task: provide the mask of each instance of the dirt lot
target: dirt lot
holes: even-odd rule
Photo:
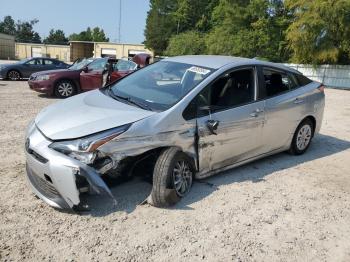
[[[0,81],[0,260],[20,260],[83,261],[87,260],[134,261],[284,261],[350,261],[350,91],[326,90],[327,101],[322,131],[314,140],[309,150],[305,155],[297,157],[282,153],[224,173],[195,184],[190,194],[179,205],[169,209],[159,209],[146,205],[138,205],[149,193],[151,186],[145,182],[136,180],[114,187],[113,192],[120,204],[113,208],[106,199],[93,195],[94,210],[83,215],[61,212],[49,207],[40,200],[35,198],[26,184],[23,145],[25,126],[45,106],[58,100],[40,95],[29,90],[25,81],[17,82]]]

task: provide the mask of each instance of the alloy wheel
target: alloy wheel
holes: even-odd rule
[[[20,79],[20,75],[19,72],[15,71],[10,71],[8,74],[8,78],[12,80],[18,80]]]
[[[311,140],[312,134],[312,130],[310,126],[309,125],[305,125],[301,127],[297,135],[296,143],[298,150],[302,151],[303,150],[308,146]]]
[[[58,93],[63,97],[68,97],[72,95],[73,93],[73,89],[74,91],[72,84],[67,82],[64,82],[60,83],[57,89]]]
[[[174,188],[179,196],[182,197],[187,193],[188,193],[192,185],[192,180],[193,180],[192,176],[192,172],[190,167],[187,161],[185,161],[181,160],[176,163],[174,168],[173,171],[173,178]]]

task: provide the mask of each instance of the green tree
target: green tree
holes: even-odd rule
[[[293,52],[292,61],[299,63],[305,63],[320,64],[327,63],[331,64],[340,63],[350,63],[350,0],[316,0],[312,1],[304,0],[286,0],[286,6],[295,13],[295,18],[293,22],[289,27],[287,33],[287,38],[290,47]]]
[[[177,24],[177,33],[179,33],[192,30],[196,30],[201,32],[205,32],[209,30],[211,26],[210,22],[211,14],[214,8],[217,4],[219,0],[203,0],[199,1],[187,0],[177,0],[178,2],[176,11],[174,13],[174,18]]]
[[[176,21],[174,17],[174,13],[177,8],[177,1],[171,0],[150,0],[150,9],[147,16],[145,32],[145,42],[146,47],[152,49],[156,55],[161,55],[167,47],[170,37],[174,34],[176,34],[177,29],[177,25]]]
[[[16,24],[16,40],[20,42],[40,43],[41,43],[41,39],[38,33],[33,30],[33,26],[39,22],[39,20],[35,19],[34,19],[30,21],[18,21]]]
[[[16,27],[15,22],[12,18],[11,16],[5,16],[3,21],[1,22],[0,23],[0,33],[8,34],[13,36],[16,35]]]
[[[79,33],[74,33],[69,36],[69,40],[74,41],[88,41],[103,42],[107,42],[110,40],[106,36],[103,29],[101,29],[98,27],[96,27],[91,30],[91,29],[89,26],[86,30]]]
[[[3,21],[0,21],[0,32],[5,34],[14,35],[17,41],[22,42],[41,43],[41,39],[38,33],[33,30],[34,25],[40,22],[36,19],[35,19],[28,21],[22,21],[18,20],[15,24],[15,22],[11,16],[5,16]]]
[[[42,41],[46,44],[68,44],[68,40],[65,35],[63,31],[64,30],[57,30],[51,29],[49,33],[49,36]]]
[[[69,36],[69,40],[72,41],[93,41],[92,39],[92,35],[91,28],[89,27],[86,29],[88,30],[82,31],[79,33],[74,33]]]
[[[150,0],[150,10],[147,17],[145,33],[145,43],[146,47],[154,50],[156,54],[163,54],[169,43],[170,38],[175,35],[194,30],[203,33],[209,31],[211,27],[211,13],[219,0],[172,0]]]
[[[187,31],[187,32],[176,35],[170,38],[169,44],[165,53],[165,54],[170,56],[183,55],[188,55],[193,54],[191,55],[205,54],[206,52],[206,48],[205,41],[202,34],[198,32],[194,31]]]
[[[208,52],[212,54],[222,54],[249,57],[262,57],[276,62],[288,60],[290,54],[287,50],[285,40],[285,34],[283,33],[290,23],[291,18],[284,8],[283,1],[254,0],[250,1],[236,0],[221,0],[213,12],[212,18],[213,28],[210,32],[207,39]]]
[[[109,42],[109,38],[107,38],[104,32],[104,30],[99,28],[100,27],[96,27],[94,28],[93,29],[91,35],[92,36],[92,40],[96,42]]]

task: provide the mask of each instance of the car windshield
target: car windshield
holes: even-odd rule
[[[26,58],[24,59],[23,59],[17,62],[17,63],[22,64],[26,63],[27,62],[33,58]]]
[[[71,70],[79,70],[83,68],[85,66],[89,64],[95,60],[92,58],[87,58],[89,59],[84,58],[83,59],[75,61],[74,64],[73,64],[68,68]]]
[[[167,61],[160,61],[144,68],[122,79],[110,87],[110,95],[116,99],[138,105],[148,110],[161,111],[165,110],[171,107],[179,101],[197,85],[211,74],[214,70],[210,68],[196,66],[196,65],[182,63]]]

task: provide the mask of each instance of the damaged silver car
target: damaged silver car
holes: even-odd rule
[[[107,195],[116,201],[105,181],[105,177],[116,178],[128,178],[137,173],[145,176],[150,175],[153,187],[147,201],[157,207],[169,206],[176,203],[190,191],[194,179],[201,179],[222,171],[269,155],[288,150],[293,154],[302,154],[307,150],[313,137],[320,129],[324,107],[324,91],[322,85],[307,78],[297,71],[281,65],[252,59],[218,56],[184,56],[165,59],[135,72],[106,87],[78,95],[44,108],[29,126],[26,135],[27,178],[32,189],[36,195],[53,207],[78,209],[81,205],[80,195],[84,192],[95,192]]]

